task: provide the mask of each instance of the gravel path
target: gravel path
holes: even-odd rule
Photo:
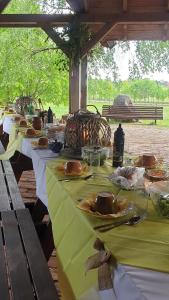
[[[156,155],[157,157],[161,157],[167,161],[169,161],[169,128],[161,128],[157,127],[154,125],[134,125],[132,124],[128,125],[124,124],[122,126],[125,133],[125,151],[130,154],[139,155],[145,153],[152,153]],[[113,138],[113,134],[117,127],[117,125],[111,125],[112,131],[112,140]]]

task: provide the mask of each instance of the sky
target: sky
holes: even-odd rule
[[[118,49],[117,59],[119,71],[119,75],[121,80],[127,80],[129,77],[129,60],[134,53],[134,49],[129,52],[129,51],[126,53],[119,52],[119,50]],[[169,73],[165,72],[157,72],[148,74],[143,78],[149,78],[151,79],[160,81],[161,80],[168,81],[169,83]]]

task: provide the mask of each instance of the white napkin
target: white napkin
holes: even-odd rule
[[[144,168],[140,168],[136,167],[137,168],[129,167],[118,167],[113,174],[109,177],[112,182],[119,185],[123,188],[128,190],[134,188],[143,186],[143,177],[145,170]],[[123,176],[124,172],[125,169],[131,171],[131,173],[133,169],[133,174],[131,179],[127,179],[127,178]]]

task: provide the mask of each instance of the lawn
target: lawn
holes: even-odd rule
[[[137,124],[137,125],[140,124],[153,125],[161,127],[169,127],[169,107],[164,107],[164,119],[162,120],[157,121],[157,124],[155,125],[154,121],[147,120],[143,121],[135,122],[131,123],[127,123],[132,125]],[[52,104],[47,104],[45,105],[45,109],[48,109],[49,105],[54,113],[55,113],[56,117],[56,118],[60,118],[63,115],[68,113],[68,105],[59,105],[55,106],[52,102]],[[103,104],[109,104],[111,103],[104,101],[106,102],[93,101],[88,104],[90,105],[95,105],[101,114],[102,111],[102,108]],[[90,107],[87,108],[91,111],[95,112],[97,110],[93,107],[88,106]],[[118,122],[112,121],[110,122],[112,123],[116,123]]]

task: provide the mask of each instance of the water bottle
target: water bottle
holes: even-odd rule
[[[113,159],[112,166],[115,167],[122,167],[123,163],[124,147],[124,137],[125,135],[121,126],[121,124],[119,124],[119,126],[115,132],[114,135],[113,152]]]

